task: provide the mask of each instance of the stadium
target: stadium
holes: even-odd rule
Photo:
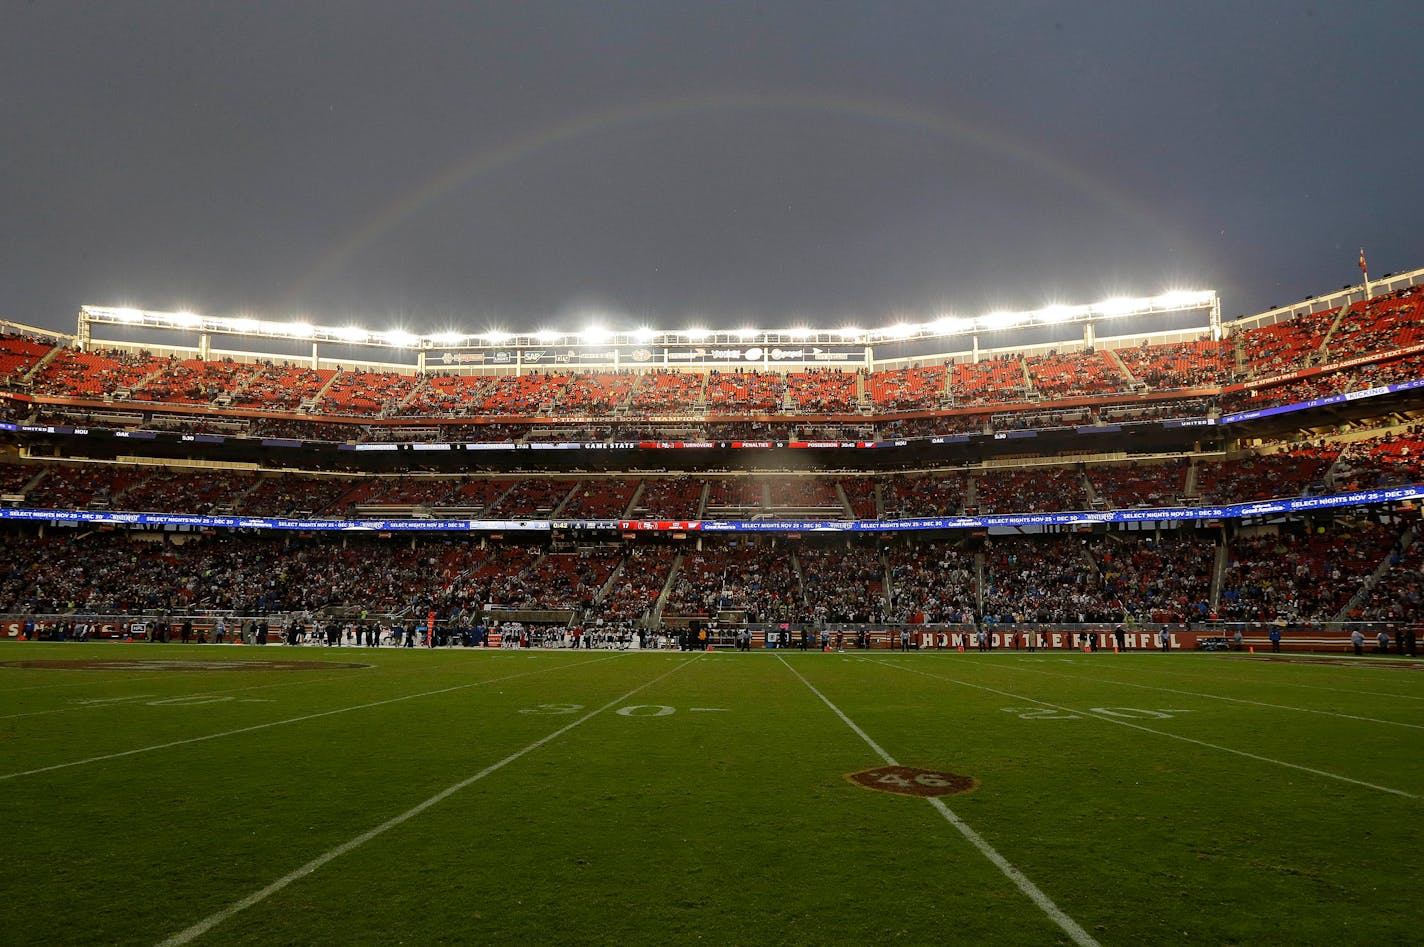
[[[200,640],[220,615],[226,624],[341,625],[345,641],[377,624],[384,640],[414,622],[431,645],[515,625],[525,637],[567,644],[587,629],[610,641],[693,636],[703,646],[793,644],[828,630],[874,646],[958,647],[984,629],[997,645],[1045,625],[1063,641],[1099,641],[1119,623],[1155,646],[1163,624],[1189,649],[1242,634],[1245,647],[1267,644],[1267,625],[1281,627],[1283,649],[1344,646],[1354,629],[1398,637],[1418,619],[1414,538],[1420,442],[1417,420],[1423,270],[1222,324],[1215,293],[1190,293],[873,329],[609,330],[517,337],[433,337],[85,306],[70,339],[12,325],[3,339],[7,452],[0,479],[12,554],[40,558],[56,579],[12,561],[27,577],[0,600],[8,636],[110,635],[189,621]],[[76,591],[57,577],[113,559],[145,577],[141,596],[102,582]],[[277,560],[304,563],[281,587],[264,580]]]
[[[438,337],[85,305],[72,337],[9,323],[0,342],[3,401],[4,630],[9,781],[27,816],[10,815],[19,862],[54,870],[15,917],[55,912],[39,942],[667,942],[866,942],[888,929],[916,943],[952,935],[989,943],[1124,941],[1313,942],[1348,924],[1358,942],[1408,942],[1416,932],[1413,910],[1377,910],[1338,884],[1337,871],[1418,885],[1411,855],[1422,774],[1407,731],[1421,728],[1413,662],[1419,618],[1424,269],[1223,323],[1213,291],[873,328],[679,329],[592,327],[568,333]]]
[[[0,947],[863,945],[1418,945],[1424,778],[1424,258],[1420,246],[1424,4],[873,3],[863,0],[205,3],[7,3],[0,37],[0,660]]]

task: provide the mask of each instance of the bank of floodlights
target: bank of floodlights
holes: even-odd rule
[[[661,330],[645,326],[628,331],[614,330],[600,324],[573,331],[543,329],[525,334],[496,330],[479,333],[453,331],[419,334],[400,329],[373,332],[356,326],[317,326],[304,321],[280,322],[244,317],[227,317],[86,305],[80,308],[81,335],[86,323],[222,335],[347,344],[400,349],[508,348],[535,345],[555,345],[580,347],[721,344],[783,344],[787,342],[871,346],[996,332],[1040,326],[1056,326],[1194,310],[1217,311],[1216,291],[1176,291],[1150,297],[1115,298],[1089,305],[1052,305],[1032,311],[996,311],[973,317],[946,315],[924,322],[901,322],[870,330],[851,325],[837,329],[817,329],[802,325],[781,329],[741,328],[715,331],[698,325],[679,330]]]

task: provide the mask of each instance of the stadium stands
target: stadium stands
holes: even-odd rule
[[[774,412],[781,407],[784,394],[784,380],[781,374],[757,371],[722,372],[715,370],[709,373],[707,384],[708,411],[714,414],[766,414]]]
[[[1255,621],[1333,621],[1369,577],[1385,560],[1398,538],[1395,531],[1379,524],[1359,523],[1326,532],[1314,533],[1281,532],[1253,537],[1237,537],[1230,545],[1218,613],[1221,619]]]
[[[870,371],[817,368],[546,370],[337,368],[115,350],[83,351],[19,335],[0,335],[0,386],[28,401],[6,403],[6,416],[122,432],[216,433],[235,438],[241,454],[170,451],[169,457],[147,456],[142,437],[82,464],[49,441],[19,462],[18,449],[36,442],[23,430],[6,433],[0,485],[5,504],[29,509],[305,517],[490,519],[504,525],[439,536],[262,532],[9,526],[0,568],[0,609],[210,609],[266,613],[358,607],[413,616],[429,608],[592,625],[702,618],[780,623],[1113,622],[1413,620],[1421,614],[1418,544],[1401,553],[1409,507],[1379,505],[1333,519],[1243,517],[1201,529],[1167,521],[1081,534],[1002,535],[1005,528],[897,531],[892,521],[983,513],[1030,514],[1240,503],[1424,482],[1420,412],[1402,395],[1374,416],[1306,413],[1235,442],[1231,430],[1171,435],[1155,424],[1145,449],[1105,425],[1212,416],[1424,378],[1424,354],[1399,351],[1421,342],[1424,293],[1418,287],[1233,333],[1228,339],[1028,354],[997,351],[978,360]],[[629,447],[588,452],[559,467],[548,443],[598,441],[850,441],[832,467],[813,451],[771,448],[741,469],[737,461],[680,471],[681,447],[598,462]],[[980,433],[949,450],[913,441],[884,463],[860,441]],[[798,535],[718,536],[728,519]],[[336,443],[338,448],[260,447],[260,438]],[[652,537],[621,521],[665,521],[668,532]],[[468,466],[423,464],[432,447]],[[990,434],[1016,446],[979,454]],[[463,451],[463,443],[513,445],[507,450]],[[369,455],[348,448],[378,443]]]

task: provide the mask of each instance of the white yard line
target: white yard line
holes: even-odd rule
[[[930,797],[929,803],[983,855],[1003,873],[1025,895],[1080,947],[1096,947],[1098,942],[1060,908],[1020,870],[1006,859],[972,828],[964,822],[938,797]],[[879,756],[888,766],[901,765],[837,706],[781,656],[777,655],[785,667],[789,670]]]
[[[1272,680],[1273,685],[1302,689],[1319,690],[1355,695],[1394,698],[1415,701],[1424,701],[1424,696],[1337,687],[1279,680]],[[1174,666],[1169,672],[1175,676],[1203,680],[1247,683],[1245,678],[1190,673]],[[1146,670],[1157,672],[1164,670],[1160,665],[1145,669],[1139,665],[1125,662],[1114,666],[1120,670],[1136,672]],[[1252,659],[1230,657],[1223,660],[1232,664],[1239,664]],[[1296,666],[1309,666],[1302,662]]]
[[[1305,708],[1208,693],[1183,690],[1174,688],[1093,677],[1004,664],[999,666],[1018,671],[1065,678],[1071,680],[1085,681],[1209,699],[1301,713],[1322,715],[1351,720],[1424,730],[1424,725],[1311,708]]]
[[[413,818],[452,795],[550,742],[685,667],[697,659],[693,657],[653,679],[648,681],[465,779],[448,787],[393,818],[320,855],[274,882],[160,942],[158,947],[175,947],[188,943],[242,911],[263,901],[339,857]]]
[[[332,683],[333,673],[328,671],[308,679],[246,686],[180,694],[139,694],[117,697],[96,699],[66,707],[4,715],[0,715],[0,720],[4,720],[99,708],[110,709],[117,705],[148,699],[168,699],[208,697],[283,687],[304,686],[316,684]],[[150,683],[156,680],[153,674],[139,680]],[[165,675],[163,680],[170,680],[173,675]]]
[[[54,690],[73,687],[94,686],[96,682],[91,678],[76,677],[76,679],[50,682],[20,687],[2,687],[5,694],[42,690]],[[17,672],[21,671],[42,672],[49,674],[76,674],[73,670],[65,669],[18,668],[0,665],[0,672]],[[156,672],[149,671],[130,678],[111,679],[101,682],[106,685],[129,683],[152,680]],[[170,679],[180,677],[193,677],[201,675],[209,675],[213,672],[165,672]],[[101,667],[83,673],[91,673],[95,670],[103,672]]]
[[[612,659],[612,655],[591,661],[566,664],[553,668],[545,668],[444,688],[294,717],[216,733],[158,744],[12,773],[0,774],[0,781],[23,777],[181,746],[188,745],[310,720],[442,694],[565,668]]]
[[[1071,713],[1080,715],[1214,750],[1255,760],[1410,799],[1424,798],[1413,793],[1360,780],[1338,774],[1264,756],[1129,722],[1125,720],[1083,709],[1064,706],[1036,698],[1001,690],[984,685],[931,673],[903,665],[882,660],[874,662],[884,666],[932,678]]]

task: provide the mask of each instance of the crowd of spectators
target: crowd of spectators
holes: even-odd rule
[[[677,555],[677,549],[673,546],[649,543],[632,547],[622,562],[621,570],[607,594],[594,605],[587,618],[629,622],[642,620],[650,615],[662,593]]]
[[[873,544],[844,543],[834,547],[802,545],[794,553],[799,567],[804,607],[796,621],[865,623],[886,621],[887,611],[884,590],[885,566]]]
[[[1345,491],[1424,481],[1424,434],[1412,427],[1383,437],[1354,442],[1329,476],[1342,447],[1333,441],[1294,446],[1283,452],[1198,462],[1195,490],[1190,492],[1187,460],[1089,465],[1080,464],[884,475],[756,476],[530,476],[433,473],[375,476],[350,473],[311,473],[99,464],[0,462],[0,479],[9,484],[13,502],[41,509],[92,509],[179,513],[227,513],[262,516],[303,515],[388,515],[401,510],[524,519],[744,519],[768,516],[797,519],[896,519],[1003,513],[1032,513],[1176,506],[1182,503],[1242,503],[1332,490]]]
[[[214,402],[223,395],[240,389],[248,380],[252,372],[251,366],[228,360],[179,359],[171,356],[166,363],[132,389],[134,399],[176,404],[202,404]]]
[[[545,411],[550,405],[558,393],[571,379],[571,374],[534,372],[530,374],[497,376],[480,391],[480,401],[471,407],[471,412],[484,416],[533,416]]]
[[[870,373],[866,385],[871,403],[881,412],[928,410],[940,406],[946,397],[947,369],[942,364],[933,366],[904,368]]]
[[[1101,506],[1114,509],[1176,506],[1178,499],[1185,495],[1189,466],[1185,459],[1152,464],[1138,463],[1087,466],[1085,473]]]
[[[1056,535],[1037,538],[992,538],[984,545],[984,588],[980,603],[985,622],[1089,622],[1120,621],[1124,616],[1124,605],[1106,588],[1083,542],[1078,537]]]
[[[637,376],[629,372],[611,373],[586,373],[574,375],[556,396],[550,408],[550,415],[608,415],[625,404],[637,380]]]
[[[702,510],[705,480],[685,477],[658,478],[646,480],[633,512],[633,519],[685,520],[698,519]]]
[[[67,347],[61,349],[34,374],[31,394],[99,398],[122,391],[129,391],[142,380],[162,369],[166,362],[145,351],[112,350],[83,352]]]
[[[858,477],[842,477],[839,482],[850,508],[853,519],[880,519],[879,508],[876,495],[876,480],[870,477],[860,476]]]
[[[493,383],[493,378],[488,376],[435,372],[426,374],[423,384],[416,388],[398,409],[398,415],[408,417],[454,416],[467,413],[470,407],[480,402],[485,392]]]
[[[52,344],[14,333],[0,332],[0,388],[18,387],[23,379],[52,348]]]
[[[707,509],[710,516],[714,511],[725,516],[753,516],[765,510],[765,485],[762,480],[742,477],[730,478],[711,478],[709,485]]]
[[[335,510],[341,497],[351,489],[351,482],[340,478],[328,477],[321,478],[291,474],[260,477],[240,498],[235,511],[248,516],[266,516],[311,515]]]
[[[886,555],[891,592],[888,616],[892,621],[918,623],[949,623],[974,621],[977,614],[975,587],[975,556],[957,540],[903,540],[890,547]]]
[[[664,616],[716,618],[724,608],[730,608],[734,604],[725,593],[725,573],[739,559],[755,561],[761,554],[750,541],[746,546],[709,546],[703,549],[685,552],[673,578],[664,610]]]
[[[517,576],[517,581],[504,585],[499,604],[506,608],[522,610],[559,610],[580,611],[591,607],[620,560],[623,551],[616,547],[598,547],[569,552],[548,552],[540,556]]]
[[[322,396],[322,412],[334,415],[350,417],[389,417],[397,414],[402,404],[414,394],[424,380],[419,376],[393,372],[347,372],[338,373]]]
[[[476,555],[474,540],[452,539],[400,542],[355,537],[299,539],[231,534],[213,536],[187,535],[179,542],[165,540],[163,535],[114,532],[81,535],[9,533],[0,553],[0,612],[56,613],[74,610],[97,614],[208,610],[236,614],[313,611],[330,606],[355,606],[385,613],[404,608],[417,601],[448,604],[450,587],[464,562]]]
[[[976,362],[964,362],[953,364],[949,387],[955,403],[961,405],[984,405],[1022,402],[1028,400],[1029,381],[1026,375],[1022,358],[1015,354],[997,356]]]
[[[723,570],[722,607],[743,613],[747,621],[755,623],[799,621],[804,615],[802,594],[790,550],[778,539],[764,539],[755,543],[752,548],[730,558]]]
[[[1205,620],[1210,614],[1209,595],[1217,548],[1214,538],[1191,535],[1154,537],[1150,535],[1128,539],[1114,535],[1093,537],[1087,547],[1100,572],[1105,599],[1119,603],[1126,614],[1140,623],[1180,623]]]
[[[490,541],[479,537],[212,533],[104,532],[6,527],[0,557],[0,613],[135,613],[212,611],[245,615],[338,608],[425,615],[425,608],[496,613],[558,611],[575,620],[629,622],[646,618],[667,587],[667,617],[742,618],[755,622],[939,623],[1094,622],[1182,623],[1213,617],[1231,621],[1419,620],[1424,602],[1420,544],[1403,551],[1400,525],[1338,519],[1332,524],[1298,524],[1232,535],[1225,552],[1220,601],[1213,613],[1208,598],[1220,546],[1204,533],[1119,532],[1088,537],[1058,534],[1015,537],[907,537],[792,541],[762,537],[725,541],[704,536],[702,549],[656,542],[548,549],[543,543]],[[976,544],[982,542],[982,589],[977,586]],[[1379,583],[1365,584],[1380,566],[1388,566]]]
[[[786,377],[787,397],[798,413],[815,414],[843,414],[857,410],[860,398],[859,385],[861,372],[847,372],[836,369],[818,369],[806,371],[788,373]]]
[[[1351,442],[1342,452],[1337,469],[1333,471],[1332,477],[1335,488],[1345,490],[1356,490],[1424,482],[1424,425],[1416,424],[1380,437]]]
[[[1388,570],[1370,587],[1357,615],[1347,617],[1370,621],[1417,622],[1424,613],[1424,543],[1416,539],[1405,549],[1390,553]]]
[[[1218,401],[1222,411],[1226,413],[1304,402],[1341,393],[1351,389],[1358,379],[1354,373],[1342,371],[1313,376],[1263,388],[1248,388],[1222,395]]]
[[[1239,344],[1248,377],[1258,377],[1276,375],[1308,367],[1318,355],[1324,339],[1340,311],[1338,307],[1314,313],[1299,313],[1287,320],[1260,326],[1236,334],[1232,339]]]
[[[1239,503],[1286,497],[1298,497],[1310,490],[1324,489],[1326,473],[1339,455],[1340,447],[1331,443],[1318,446],[1300,446],[1278,453],[1239,457],[1222,461],[1204,461],[1198,465],[1197,493],[1212,503]]]
[[[1397,542],[1396,530],[1376,523],[1358,522],[1327,529],[1288,531],[1251,537],[1238,537],[1230,544],[1217,615],[1224,620],[1261,621],[1334,621],[1372,572],[1383,563]]]
[[[827,477],[772,477],[767,480],[766,489],[767,509],[773,515],[787,517],[846,518],[846,512],[837,489],[836,479]]]
[[[881,492],[885,518],[934,517],[960,515],[963,511],[969,481],[964,474],[952,472],[939,472],[930,474],[910,475],[897,475],[881,480]]]
[[[713,370],[708,375],[706,390],[708,412],[712,414],[768,414],[778,411],[782,405],[785,389],[785,377],[779,373],[750,370],[740,370],[733,372]]]
[[[1343,315],[1327,343],[1331,360],[1402,348],[1424,341],[1424,285],[1416,285],[1402,290],[1353,303]]]
[[[574,481],[555,479],[523,478],[515,481],[511,487],[502,494],[490,511],[497,515],[521,518],[548,518],[554,515],[573,489]]]
[[[631,399],[631,407],[636,411],[646,414],[675,413],[685,413],[704,400],[703,388],[706,378],[701,372],[675,372],[660,370],[642,375]]]
[[[1024,365],[1034,389],[1044,396],[1051,399],[1088,397],[1125,390],[1128,381],[1108,353],[1090,349],[1083,352],[1064,354],[1054,352],[1040,356],[1031,356],[1024,359]]]
[[[601,479],[582,481],[577,490],[564,505],[560,515],[567,519],[621,519],[627,511],[638,486],[637,479]]]
[[[437,369],[432,371],[320,368],[269,359],[255,362],[154,355],[141,350],[85,350],[13,333],[0,334],[0,387],[25,388],[37,396],[201,405],[251,411],[401,418],[610,416],[626,409],[636,414],[795,415],[846,414],[866,407],[880,414],[931,411],[951,405],[1016,404],[1032,398],[1111,397],[1135,383],[1153,389],[1221,386],[1241,377],[1264,378],[1354,357],[1385,354],[1424,341],[1424,287],[1416,286],[1350,304],[1234,332],[1229,339],[1026,356],[1003,352],[974,361],[874,371],[829,366],[784,372],[750,368],[712,371],[524,369],[518,374],[474,374]],[[1342,391],[1369,369],[1357,366],[1349,373],[1357,378],[1326,383]],[[1261,389],[1253,400],[1270,400],[1290,392]],[[475,365],[470,371],[489,372],[490,366]]]
[[[1205,338],[1193,342],[1137,346],[1115,349],[1114,353],[1136,381],[1156,390],[1217,386],[1232,375],[1232,352],[1222,341]]]
[[[302,407],[304,403],[313,402],[337,373],[332,369],[313,369],[299,366],[266,362],[256,365],[246,384],[230,394],[232,406],[264,411],[292,412]]]
[[[1089,506],[1082,473],[1076,467],[1055,466],[1048,467],[989,470],[976,475],[974,505],[981,513],[1027,513],[1084,510]]]

